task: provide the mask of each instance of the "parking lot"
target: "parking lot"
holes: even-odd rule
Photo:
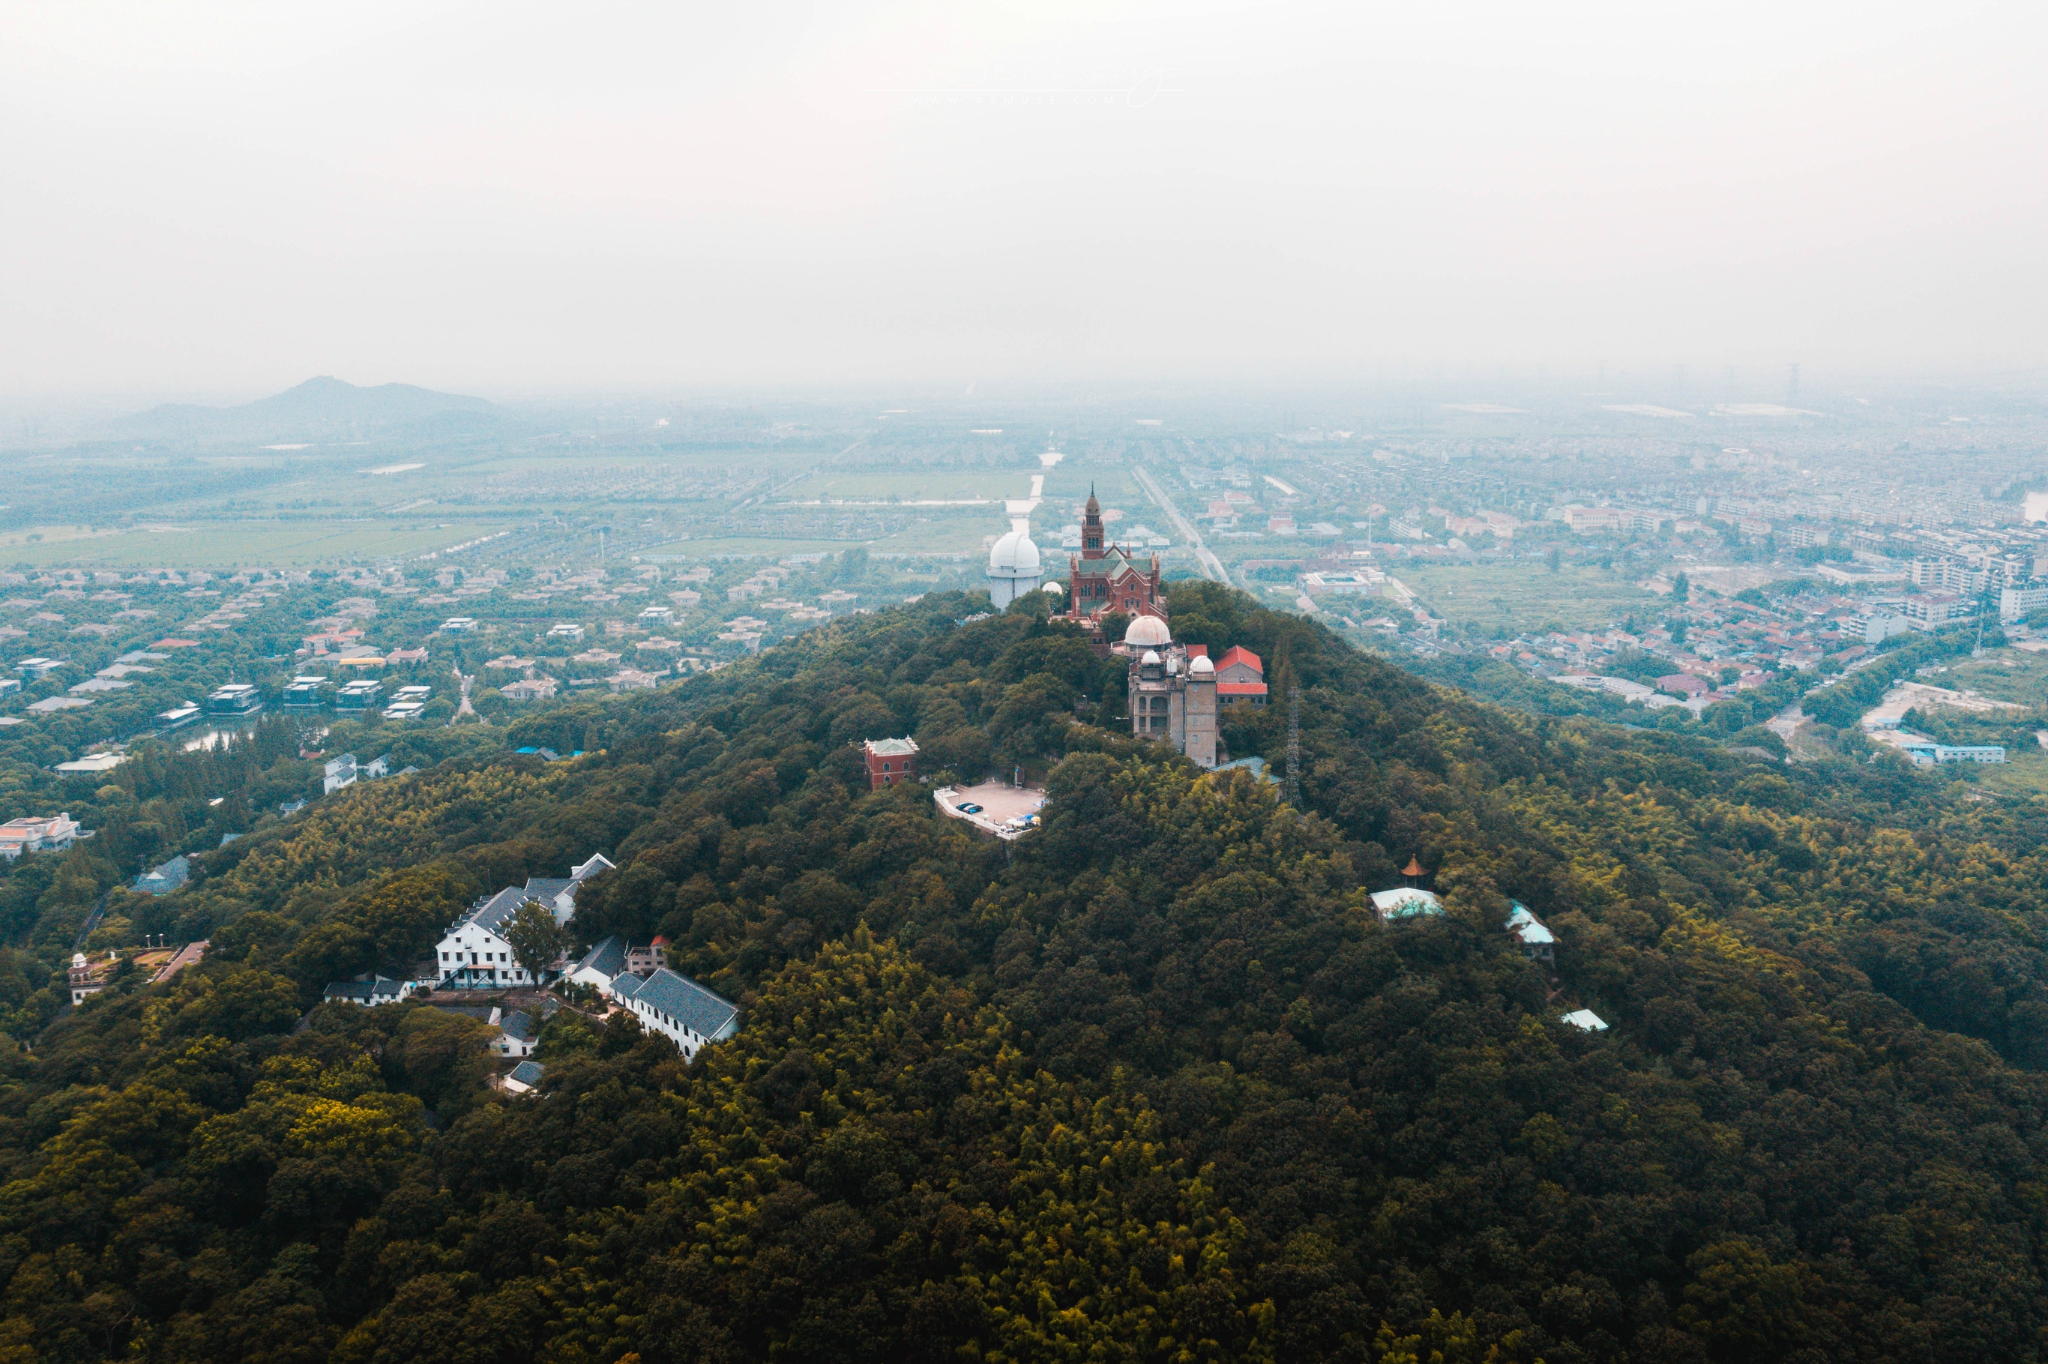
[[[1015,838],[1023,831],[1005,827],[1012,818],[1036,813],[1045,801],[1045,793],[1042,789],[1014,787],[997,781],[970,787],[942,787],[933,792],[940,811],[951,817],[964,820],[1000,837]],[[969,814],[956,808],[963,803],[971,803],[982,807],[979,813]]]

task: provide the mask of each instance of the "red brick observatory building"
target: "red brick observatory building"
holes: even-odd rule
[[[887,738],[878,740],[866,740],[864,744],[866,766],[870,781],[871,790],[878,790],[914,778],[917,746],[910,738]]]

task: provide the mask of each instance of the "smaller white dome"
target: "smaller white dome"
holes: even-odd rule
[[[1056,581],[1050,581],[1043,584],[1039,590],[1056,595],[1061,594],[1064,590],[1064,586],[1060,583]]]
[[[1147,650],[1141,659],[1141,664],[1148,666],[1160,664],[1160,655],[1155,651],[1151,650]]]
[[[1151,615],[1138,615],[1130,621],[1123,643],[1133,648],[1157,648],[1171,643],[1170,631],[1165,621]]]
[[[1190,678],[1212,676],[1214,673],[1214,666],[1211,660],[1206,655],[1194,657],[1190,662],[1189,673]]]

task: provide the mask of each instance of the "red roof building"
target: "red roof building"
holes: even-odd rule
[[[1219,702],[1233,700],[1247,700],[1256,705],[1266,705],[1268,688],[1263,675],[1263,663],[1258,655],[1240,646],[1233,646],[1215,661]]]

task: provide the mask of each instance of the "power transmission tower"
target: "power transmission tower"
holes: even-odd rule
[[[1289,710],[1286,781],[1290,801],[1299,806],[1300,802],[1299,775],[1299,713],[1300,689],[1297,684],[1289,688]]]

